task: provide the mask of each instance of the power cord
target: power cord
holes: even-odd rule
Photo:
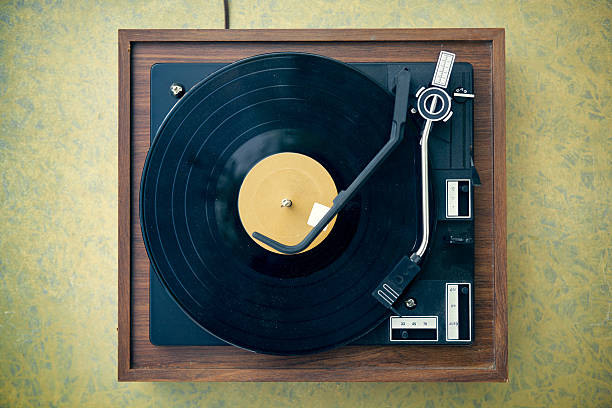
[[[224,27],[225,29],[229,29],[230,25],[229,14],[229,0],[225,0],[223,1],[224,7],[224,19],[225,23]]]

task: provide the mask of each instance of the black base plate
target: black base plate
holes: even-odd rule
[[[446,179],[472,179],[471,149],[473,120],[472,103],[453,103],[453,118],[447,123],[436,123],[430,137],[432,186],[437,222],[430,249],[423,265],[422,272],[408,289],[396,310],[402,316],[437,317],[435,336],[420,330],[402,333],[410,340],[392,341],[389,319],[385,322],[352,344],[364,345],[447,344],[466,345],[473,341],[473,241],[461,244],[451,243],[449,237],[456,236],[473,239],[473,217],[462,220],[449,220],[445,218]],[[168,293],[152,268],[150,274],[150,341],[159,346],[199,345],[214,346],[228,344],[204,330],[184,313]],[[167,63],[154,65],[151,70],[151,133],[152,138],[177,99],[168,92],[171,83],[180,83],[188,89],[226,64],[201,63]],[[435,67],[435,63],[357,63],[352,65],[368,75],[380,84],[390,89],[396,72],[405,67],[412,72],[412,93],[422,86],[427,86]],[[447,298],[447,283],[468,284],[469,294],[463,304],[460,341],[446,341]],[[456,62],[448,88],[451,93],[456,88],[472,89],[472,68],[470,64]],[[413,298],[417,305],[410,309],[404,305],[404,299]]]

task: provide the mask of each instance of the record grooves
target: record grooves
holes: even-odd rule
[[[368,77],[348,65],[323,57],[305,54],[283,53],[253,57],[227,66],[196,85],[176,104],[159,129],[146,159],[141,183],[140,214],[144,242],[153,267],[168,291],[186,313],[204,329],[227,342],[254,351],[275,354],[301,354],[317,352],[350,342],[377,326],[390,313],[370,294],[402,257],[409,254],[418,239],[419,187],[416,153],[418,132],[411,122],[405,139],[339,215],[331,232],[318,246],[297,255],[276,254],[263,248],[251,239],[242,225],[237,207],[239,190],[248,171],[264,158],[282,152],[298,153],[314,159],[328,171],[339,190],[346,188],[388,140],[393,112],[393,95]]]

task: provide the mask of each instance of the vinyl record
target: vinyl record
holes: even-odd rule
[[[296,255],[285,255],[272,252],[257,244],[245,230],[238,211],[238,196],[247,173],[265,158],[283,152],[297,153],[314,159],[328,172],[339,191],[347,187],[389,138],[394,100],[392,94],[355,69],[332,59],[308,54],[283,53],[258,56],[236,62],[211,75],[189,90],[166,117],[151,146],[143,170],[140,194],[140,219],[145,246],[155,271],[178,304],[201,327],[227,342],[253,351],[275,354],[302,354],[321,351],[350,342],[377,326],[389,313],[370,294],[396,263],[414,247],[418,230],[418,180],[415,173],[416,129],[407,122],[407,137],[338,216],[328,236],[314,248]]]

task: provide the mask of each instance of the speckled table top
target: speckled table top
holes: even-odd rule
[[[230,0],[232,28],[449,27],[506,27],[507,111],[509,365],[510,382],[506,384],[349,384],[287,383],[222,384],[116,383],[117,346],[117,28],[223,28],[223,1],[13,1],[0,4],[0,318],[0,407],[7,406],[292,406],[582,406],[612,406],[612,334],[610,318],[611,213],[612,143],[610,128],[612,77],[612,5],[605,1],[481,1],[477,0],[435,1]]]

